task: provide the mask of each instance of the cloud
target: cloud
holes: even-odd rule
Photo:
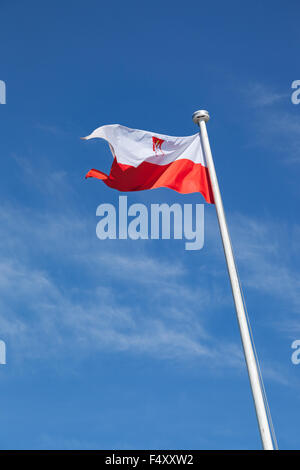
[[[55,125],[53,125],[37,123],[35,126],[35,128],[48,133],[58,136],[63,136],[67,135],[67,131],[64,129]]]
[[[188,280],[185,266],[179,261],[168,261],[152,257],[144,250],[139,254],[132,254],[126,249],[107,244],[105,251],[101,249],[98,240],[86,234],[87,221],[72,214],[54,213],[40,214],[7,206],[1,208],[0,215],[5,224],[0,227],[0,240],[7,249],[0,257],[1,332],[5,339],[10,341],[22,357],[46,357],[79,348],[85,353],[103,349],[148,354],[155,357],[173,359],[196,357],[222,364],[226,361],[237,366],[239,359],[236,351],[230,343],[219,348],[206,329],[204,317],[198,314],[215,308],[222,299],[221,294],[212,300],[208,286],[193,288]],[[71,282],[67,280],[75,275]]]
[[[300,247],[299,242],[300,226],[296,223],[289,223],[269,217],[259,218],[247,216],[237,213],[229,213],[228,218],[228,223],[232,239],[232,243],[243,288],[246,294],[251,292],[261,296],[261,302],[272,305],[273,310],[276,302],[276,311],[268,309],[264,316],[265,323],[284,334],[300,330],[300,280],[298,256]],[[220,266],[221,262],[225,267],[224,255],[220,245],[220,236],[215,218],[207,213],[206,236],[211,242],[216,260],[215,266]]]
[[[294,312],[298,312],[300,307],[300,277],[298,269],[294,267],[293,250],[293,244],[295,250],[295,242],[294,238],[300,229],[294,224],[291,228],[291,225],[285,227],[283,222],[275,222],[271,220],[260,220],[235,214],[233,219],[234,229],[234,238],[238,261],[242,268],[244,281],[246,285],[254,289],[285,301],[293,308]],[[285,252],[288,245],[290,249],[289,255]]]
[[[218,229],[209,212],[206,217],[206,236],[214,246],[212,252],[200,268],[194,267],[192,276],[185,252],[176,255],[160,252],[155,254],[151,250],[151,242],[115,241],[100,242],[90,228],[95,229],[95,220],[80,212],[70,196],[72,188],[64,204],[42,211],[9,204],[0,207],[0,238],[2,250],[0,257],[0,296],[1,314],[0,321],[1,335],[12,344],[17,358],[39,357],[48,358],[58,354],[71,354],[75,350],[83,355],[101,350],[114,351],[126,351],[131,354],[145,354],[161,359],[183,360],[195,358],[207,368],[245,367],[238,336],[235,341],[224,340],[220,342],[215,334],[215,314],[233,306],[229,290],[225,290],[226,270]],[[282,224],[231,214],[230,227],[244,285],[255,291],[278,298],[292,306],[296,313],[300,301],[298,276],[291,260],[282,254],[286,242],[296,253],[298,249],[297,236],[299,228],[284,230]],[[49,180],[55,188],[57,180],[49,174]],[[50,184],[46,191],[51,193],[53,189]],[[42,190],[37,185],[35,192]]]
[[[231,299],[218,284],[213,288],[211,282],[195,287],[189,278],[187,268],[181,259],[171,262],[151,256],[145,248],[138,254],[130,252],[130,245],[126,248],[108,244],[106,250],[94,248],[101,243],[95,238],[91,244],[91,236],[86,234],[86,222],[82,217],[30,214],[7,207],[1,209],[0,216],[7,224],[0,227],[0,241],[5,242],[5,235],[11,242],[5,245],[14,253],[14,259],[2,253],[0,265],[0,290],[1,306],[0,329],[4,338],[10,342],[19,359],[38,358],[49,359],[54,356],[73,355],[75,348],[78,358],[102,350],[138,354],[145,354],[161,360],[197,360],[199,367],[203,364],[207,370],[229,368],[244,369],[244,360],[239,339],[235,343],[215,335],[213,313],[232,305]],[[272,222],[256,220],[236,214],[229,217],[238,264],[241,269],[244,287],[278,298],[292,306],[296,313],[300,300],[298,285],[299,279],[286,258],[284,261],[280,251],[282,240],[286,241],[287,231]],[[220,240],[216,224],[207,217],[208,236],[215,244],[214,253],[215,261],[211,260],[212,271],[207,267],[206,277],[214,279],[219,266],[218,275],[225,279],[225,263],[223,253],[219,250]],[[274,370],[270,364],[263,371],[266,378],[287,386],[289,380],[282,371]],[[79,279],[66,280],[71,273],[80,273]],[[12,232],[16,219],[23,230]],[[35,253],[41,251],[43,262]],[[297,242],[293,247],[296,253],[298,247]],[[56,270],[66,272],[58,275]]]
[[[285,164],[294,163],[298,163],[300,159],[300,122],[298,108],[291,103],[291,90],[287,84],[287,91],[281,92],[277,92],[264,84],[256,82],[245,87],[241,92],[247,101],[247,107],[255,111],[255,116],[253,116],[253,126],[255,133],[255,137],[250,144],[256,146],[257,145],[266,149],[268,153],[271,152],[281,156],[281,162]]]
[[[280,111],[281,112],[263,113],[256,122],[256,127],[259,145],[266,147],[266,146],[274,152],[281,155],[281,162],[285,164],[298,163],[300,159],[300,118],[292,112]]]
[[[272,90],[270,86],[265,86],[264,84],[256,82],[249,85],[243,90],[244,95],[247,97],[247,101],[251,107],[257,108],[261,108],[271,106],[279,103],[287,99],[291,95],[287,92],[281,93]]]

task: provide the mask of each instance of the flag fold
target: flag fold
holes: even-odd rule
[[[100,179],[109,187],[125,192],[167,187],[182,193],[200,192],[208,203],[214,203],[209,175],[200,139],[199,134],[185,137],[173,137],[146,131],[132,129],[116,124],[99,127],[84,139],[101,138],[108,142],[114,158],[109,175],[95,169],[91,170],[86,174],[86,178],[92,177]]]

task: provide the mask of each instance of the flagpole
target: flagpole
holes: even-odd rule
[[[236,311],[244,352],[257,417],[262,442],[264,450],[274,450],[273,446],[262,387],[257,364],[254,353],[242,296],[235,262],[226,220],[221,196],[210,146],[206,127],[206,123],[209,119],[209,113],[203,109],[193,114],[193,120],[200,128],[200,134],[211,182],[222,241],[229,274]]]

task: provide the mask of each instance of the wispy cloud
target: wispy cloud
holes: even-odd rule
[[[298,232],[297,227],[284,227],[283,223],[276,222],[269,220],[256,220],[239,215],[234,216],[234,234],[236,250],[238,255],[238,259],[243,269],[243,276],[247,285],[259,291],[264,292],[288,302],[289,306],[293,308],[294,312],[299,312],[300,304],[300,276],[297,268],[294,263],[292,249],[293,244],[295,244],[294,235]],[[286,252],[286,246],[292,247],[289,255]]]
[[[122,350],[144,353],[163,358],[203,357],[220,364],[227,360],[236,366],[240,361],[235,349],[228,343],[228,353],[226,358],[226,344],[220,349],[208,333],[202,318],[198,314],[209,305],[210,309],[217,303],[211,299],[208,286],[195,289],[189,286],[183,264],[179,262],[168,263],[162,260],[152,258],[145,252],[140,256],[132,255],[126,250],[106,249],[105,253],[91,249],[90,237],[85,236],[84,221],[73,224],[74,216],[69,220],[56,214],[42,216],[7,207],[2,209],[2,219],[6,222],[5,229],[0,230],[0,239],[8,248],[8,253],[2,253],[0,265],[0,288],[2,307],[0,325],[2,333],[10,339],[23,356],[52,355],[63,347],[69,349],[76,345],[86,351],[101,349]],[[67,277],[72,272],[80,272],[80,282],[62,282],[54,267],[63,264]],[[14,232],[16,219],[21,231]],[[14,253],[14,257],[8,257],[9,253]],[[197,314],[194,307],[198,304]]]
[[[261,83],[253,83],[240,90],[245,99],[249,109],[259,108],[256,113],[253,126],[255,133],[255,139],[252,140],[251,145],[259,146],[265,148],[269,153],[270,151],[276,155],[281,155],[281,162],[285,164],[299,162],[300,158],[300,122],[299,113],[297,107],[291,103],[291,90],[288,83],[286,90],[276,91],[269,86]]]
[[[63,136],[67,135],[67,131],[64,129],[55,125],[53,125],[37,123],[35,126],[35,128],[51,134],[59,136]]]
[[[267,86],[261,83],[257,83],[248,84],[243,91],[243,92],[247,98],[247,101],[251,107],[258,107],[258,108],[271,106],[279,103],[284,101],[290,96],[288,92],[278,92],[273,89],[269,86]]]
[[[285,322],[287,323],[300,312],[300,285],[299,264],[297,256],[299,249],[299,239],[300,227],[295,223],[289,224],[269,218],[260,219],[235,213],[227,215],[238,267],[242,278],[242,283],[246,288],[279,300],[288,305],[289,316],[285,311]],[[219,233],[215,217],[209,220],[206,226],[208,239],[214,240],[215,257],[223,258],[223,253],[220,247]],[[288,245],[289,251],[285,250]]]
[[[44,357],[80,349],[83,355],[102,349],[113,351],[124,351],[168,359],[196,358],[204,361],[206,367],[244,367],[243,358],[239,340],[219,342],[215,336],[212,312],[232,306],[230,293],[224,290],[225,265],[216,224],[208,215],[206,223],[207,238],[215,241],[214,257],[200,269],[204,272],[201,283],[192,283],[185,257],[181,257],[153,256],[142,242],[138,251],[132,250],[132,242],[124,243],[111,241],[104,244],[89,232],[90,220],[77,209],[68,198],[68,203],[41,213],[32,209],[8,205],[0,207],[0,237],[2,252],[0,258],[0,299],[1,311],[0,324],[1,334],[11,341],[18,357]],[[289,259],[282,256],[281,247],[288,242],[297,251],[297,227],[287,242],[287,234],[277,223],[247,218],[237,214],[229,217],[235,247],[244,282],[251,289],[277,297],[288,303],[297,311],[300,301],[298,293],[300,280]],[[48,193],[57,188],[57,180],[50,175]],[[222,273],[222,283],[217,282]],[[37,186],[36,191],[42,190]]]

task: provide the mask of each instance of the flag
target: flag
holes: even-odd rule
[[[100,179],[109,187],[125,192],[167,187],[182,193],[189,193],[200,192],[208,203],[214,203],[209,174],[199,134],[183,137],[173,137],[141,130],[131,129],[117,124],[99,127],[83,139],[101,138],[107,140],[114,158],[109,175],[93,168],[86,174],[86,178],[92,177]]]

